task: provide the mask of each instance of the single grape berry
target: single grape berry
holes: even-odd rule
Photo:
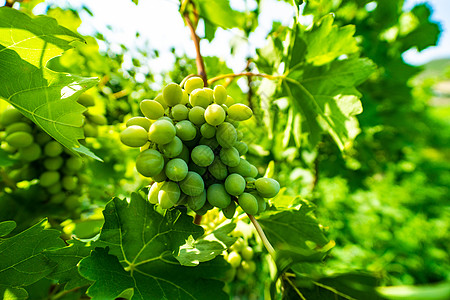
[[[187,119],[189,111],[187,107],[186,106],[181,104],[178,104],[173,107],[172,108],[171,112],[173,119],[178,121],[185,120]]]
[[[168,121],[164,119],[157,119],[151,126],[149,130],[148,135],[149,140],[156,143],[161,145],[169,143],[173,140],[176,134],[176,129],[174,125]]]
[[[171,83],[164,87],[163,92],[163,96],[164,100],[168,106],[172,107],[180,103],[182,99],[183,95],[182,89],[181,88],[178,84],[174,83]]]
[[[205,121],[209,124],[213,126],[217,126],[221,124],[225,121],[226,114],[224,110],[220,105],[216,104],[211,104],[206,108],[205,113]]]
[[[192,77],[188,79],[187,79],[185,83],[184,88],[188,94],[189,94],[196,89],[200,89],[204,87],[204,82],[202,78],[200,77]]]
[[[195,211],[196,211],[202,208],[206,202],[206,192],[204,189],[203,191],[200,195],[196,196],[188,196],[187,201],[188,207]]]
[[[241,195],[244,191],[246,186],[246,181],[241,175],[234,173],[229,175],[228,176],[225,181],[225,188],[228,194],[235,196],[237,196]]]
[[[205,110],[203,107],[199,106],[194,106],[189,112],[188,117],[191,122],[196,125],[199,126],[205,123],[205,119],[204,114],[205,114]]]
[[[222,148],[220,151],[220,158],[222,162],[226,165],[230,167],[235,167],[239,165],[240,160],[240,156],[239,152],[236,148],[232,147],[230,148]]]
[[[167,162],[165,169],[166,176],[171,180],[176,181],[180,181],[184,179],[187,176],[188,172],[188,167],[185,161],[179,158],[175,158]]]
[[[256,189],[261,196],[265,198],[271,198],[275,197],[278,193],[280,189],[280,185],[279,185],[278,181],[275,180],[271,178],[260,178],[255,181],[255,185]]]
[[[161,186],[165,183],[163,182],[156,182],[154,183],[153,183],[149,191],[148,196],[148,201],[152,204],[157,204],[158,202],[158,194],[161,188]]]
[[[152,123],[148,118],[142,117],[132,117],[126,122],[126,126],[129,127],[133,125],[141,126],[143,128],[147,131],[148,131]]]
[[[231,148],[236,143],[237,139],[237,135],[235,127],[230,123],[228,122],[224,122],[218,126],[216,134],[216,138],[219,144],[224,148]]]
[[[173,140],[167,144],[162,145],[161,144],[159,148],[161,152],[165,157],[169,158],[173,158],[177,156],[182,152],[183,148],[183,144],[180,138],[176,136],[175,136]]]
[[[162,155],[158,151],[151,149],[147,149],[139,154],[136,159],[136,168],[138,172],[144,176],[149,177],[154,176],[158,174],[163,170],[164,164],[164,160]]]
[[[33,142],[34,141],[33,137],[30,133],[22,131],[16,131],[18,132],[14,132],[6,137],[5,141],[10,145],[13,147],[18,148],[24,148],[30,146]]]
[[[182,120],[175,125],[176,129],[176,135],[183,141],[189,141],[193,140],[196,136],[197,134],[197,130],[193,123],[191,121],[187,120]]]
[[[197,196],[201,194],[204,190],[205,189],[204,182],[202,178],[199,174],[195,172],[189,171],[185,178],[180,182],[180,187],[183,192],[184,193],[189,196]]]
[[[177,183],[170,181],[165,181],[162,185],[158,193],[158,202],[162,209],[168,209],[174,206],[178,201],[180,197],[180,189]]]
[[[57,142],[52,140],[53,141],[48,142],[44,147],[44,154],[51,157],[55,157],[60,155],[63,151],[64,150],[60,143]]]
[[[201,125],[200,131],[202,136],[209,139],[214,137],[216,133],[216,128],[213,126],[207,123],[203,123],[205,124]]]
[[[227,207],[231,202],[231,196],[227,193],[223,184],[217,183],[209,186],[207,190],[207,199],[210,204],[217,207],[222,208],[222,209]]]
[[[230,205],[223,209],[222,210],[223,213],[226,218],[231,219],[233,218],[236,211],[236,205],[234,201],[231,201]]]
[[[248,193],[243,192],[238,198],[238,202],[240,206],[244,211],[245,212],[250,215],[254,215],[258,213],[258,203],[255,197],[249,193]]]
[[[191,153],[191,158],[193,162],[199,166],[204,167],[211,165],[214,160],[214,154],[210,147],[209,147],[205,145],[199,145],[194,148]]]
[[[156,120],[163,116],[164,114],[164,108],[161,104],[160,102],[153,100],[146,100],[148,99],[141,101],[140,106],[140,108],[145,117],[152,120]]]
[[[212,100],[209,92],[204,89],[195,89],[191,94],[189,99],[190,103],[193,107],[198,106],[203,107],[205,110],[211,102]]]
[[[140,147],[146,144],[148,140],[148,134],[146,130],[142,127],[137,125],[132,125],[124,129],[120,134],[120,139],[123,144],[130,147]]]
[[[237,103],[239,104],[234,104],[229,107],[227,111],[228,117],[234,120],[239,121],[244,121],[250,119],[253,114],[252,110],[247,106],[243,104]]]
[[[213,93],[214,98],[214,102],[220,105],[225,104],[227,97],[227,92],[225,88],[221,85],[217,85],[214,89],[214,95]]]

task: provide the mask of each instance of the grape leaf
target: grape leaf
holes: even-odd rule
[[[75,239],[68,241],[68,246],[63,248],[45,251],[43,253],[49,260],[57,264],[56,268],[46,277],[48,278],[58,280],[59,284],[66,284],[64,288],[66,291],[81,286],[88,285],[90,282],[80,275],[78,271],[77,266],[81,259],[88,257],[92,248],[85,243]]]
[[[182,267],[174,257],[178,252],[180,246],[191,236],[196,239],[203,234],[203,228],[192,223],[193,219],[184,212],[177,209],[167,210],[163,216],[156,211],[154,206],[137,194],[133,193],[130,200],[115,198],[108,203],[104,211],[105,222],[98,240],[94,243],[95,247],[109,248],[109,254],[117,257],[120,263],[132,279],[133,285],[126,288],[133,288],[134,292],[133,299],[209,299],[213,298],[222,299],[227,299],[226,294],[222,292],[223,284],[219,281],[214,279],[223,276],[229,265],[220,257],[205,263],[201,263],[196,267]],[[118,283],[101,281],[95,283],[95,288],[89,289],[88,296],[101,298],[104,293]],[[96,269],[93,265],[92,257],[81,260],[79,271],[81,275],[91,279],[95,278],[91,271],[85,271]],[[95,263],[98,267],[99,260],[98,256]],[[101,268],[95,272],[103,272]],[[208,286],[207,290],[203,286]]]
[[[318,222],[312,214],[314,207],[304,202],[299,209],[290,209],[282,211],[269,211],[258,218],[258,221],[261,225],[269,240],[276,250],[302,248],[308,250],[312,248],[306,243],[311,243],[318,247],[324,247],[328,242],[321,229]]]
[[[95,85],[98,79],[94,78],[86,78],[63,73],[55,72],[46,68],[47,62],[72,47],[74,41],[84,41],[79,35],[57,24],[54,19],[44,16],[40,16],[33,19],[24,13],[8,7],[0,7],[0,96],[14,106],[21,112],[64,146],[71,150],[86,154],[94,158],[99,159],[85,147],[79,144],[78,140],[85,137],[82,128],[84,107],[76,102],[79,95],[89,88]]]
[[[185,244],[181,246],[178,255],[176,258],[183,266],[195,266],[202,262],[209,261],[222,254],[223,251],[231,246],[238,238],[227,235],[232,232],[237,225],[234,223],[230,223],[220,227],[208,235],[196,240],[190,235]]]
[[[5,221],[0,223],[0,237],[6,236],[7,235],[13,231],[16,227],[16,222],[14,221]]]
[[[6,285],[0,284],[0,296],[1,296],[3,300],[23,300],[28,299],[28,294],[26,290],[22,288],[17,287],[13,287]]]
[[[50,261],[44,256],[42,252],[47,249],[64,247],[65,243],[59,238],[60,232],[52,229],[44,229],[48,222],[44,219],[39,223],[16,235],[8,238],[0,238],[0,251],[2,258],[0,261],[0,283],[14,287],[25,286],[31,284],[48,275],[55,267],[56,263]]]

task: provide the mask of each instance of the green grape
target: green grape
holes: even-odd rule
[[[152,176],[151,179],[156,182],[161,182],[166,180],[167,178],[166,174],[164,170],[161,171],[161,172],[156,175]]]
[[[237,149],[233,147],[229,148],[222,148],[220,151],[220,158],[222,162],[226,165],[230,167],[234,167],[238,166],[240,161],[240,157],[239,153]]]
[[[209,147],[205,145],[199,145],[194,148],[191,152],[191,158],[193,162],[197,165],[202,167],[206,167],[210,165],[213,162],[214,158],[214,154],[210,147]]]
[[[64,202],[65,207],[70,211],[77,209],[80,205],[80,200],[77,195],[71,195],[67,197],[66,198]]]
[[[211,104],[206,108],[205,113],[205,121],[209,124],[213,126],[217,126],[224,122],[225,120],[226,114],[224,110],[220,105],[216,104]]]
[[[91,177],[89,175],[85,174],[78,174],[78,176],[80,184],[84,184],[87,185],[91,183],[92,181]]]
[[[203,191],[200,195],[196,196],[188,196],[187,201],[188,207],[195,211],[199,210],[203,207],[206,202],[206,192],[204,189]]]
[[[226,167],[218,157],[215,157],[213,162],[209,167],[208,165],[208,170],[211,175],[218,180],[223,180],[227,177],[228,173],[227,167]]]
[[[200,127],[200,131],[203,137],[208,138],[206,139],[212,138],[215,136],[216,132],[216,128],[213,126],[207,123],[205,123]]]
[[[66,160],[65,166],[68,171],[75,172],[80,171],[83,166],[83,162],[82,158],[74,156],[72,156]]]
[[[105,125],[107,124],[107,120],[105,116],[96,114],[87,114],[86,117],[93,123],[97,125]]]
[[[160,93],[155,97],[154,101],[158,102],[159,103],[160,103],[163,108],[164,111],[167,107],[168,107],[166,102],[165,101],[162,93]]]
[[[183,141],[189,141],[193,140],[196,136],[197,134],[197,130],[195,126],[193,125],[191,121],[186,120],[182,120],[175,125],[176,129],[176,135]]]
[[[141,126],[143,128],[147,131],[148,131],[152,123],[148,118],[142,117],[132,117],[126,122],[126,126],[129,127],[133,125]]]
[[[165,169],[166,176],[171,180],[174,181],[180,181],[184,179],[187,175],[188,171],[188,167],[185,161],[179,158],[175,158],[167,162]]]
[[[234,201],[231,201],[230,205],[223,209],[222,210],[223,213],[226,218],[231,219],[233,218],[236,211],[236,205]]]
[[[93,96],[88,94],[81,94],[78,99],[77,102],[86,107],[93,106],[95,105],[95,100]]]
[[[237,141],[234,145],[234,146],[238,151],[240,156],[245,155],[248,151],[248,146],[243,142]]]
[[[47,188],[47,192],[52,195],[54,195],[60,193],[62,191],[62,187],[61,183],[58,182],[48,187]]]
[[[58,193],[51,196],[50,198],[50,202],[54,204],[58,204],[63,203],[66,198],[66,197],[65,193],[61,192],[63,193]]]
[[[237,131],[237,140],[240,141],[242,140],[243,136],[243,135],[242,131],[238,130]]]
[[[216,138],[219,144],[224,148],[231,148],[235,144],[237,140],[237,136],[235,127],[231,124],[228,122],[224,122],[218,126],[216,134]]]
[[[216,183],[209,186],[207,190],[207,199],[210,204],[217,207],[222,208],[222,209],[227,207],[231,202],[231,196],[227,193],[223,184]]]
[[[182,99],[183,95],[182,89],[181,88],[178,84],[174,83],[169,83],[168,85],[164,87],[163,92],[163,98],[167,105],[171,107],[176,105],[180,103]]]
[[[56,156],[58,157],[52,157],[46,158],[43,162],[44,167],[48,170],[51,171],[55,171],[59,169],[63,166],[64,162],[64,159],[60,156]]]
[[[19,159],[30,162],[39,159],[42,153],[41,147],[36,143],[33,143],[29,146],[24,148],[20,148],[18,152],[19,152]]]
[[[169,117],[168,116],[164,116],[158,119],[161,120],[165,120],[169,122],[173,125],[174,125],[174,121]]]
[[[180,197],[180,189],[177,183],[170,181],[165,181],[162,185],[158,193],[158,202],[161,208],[164,209],[168,209],[174,206],[178,201]]]
[[[240,253],[242,257],[245,261],[249,261],[252,260],[254,253],[253,249],[249,246],[247,246],[241,250]]]
[[[18,148],[24,148],[30,146],[33,142],[34,141],[33,137],[30,133],[22,131],[17,131],[19,132],[14,132],[6,137],[5,141],[13,147]]]
[[[233,98],[232,97],[228,95],[226,100],[224,104],[228,107],[232,106],[235,102]]]
[[[256,178],[258,175],[258,170],[255,165],[250,164],[251,172],[249,175],[251,177]]]
[[[137,125],[132,125],[123,130],[120,134],[120,139],[123,144],[130,147],[139,147],[143,146],[147,143],[148,139],[148,134],[146,130],[142,127]]]
[[[190,161],[188,165],[189,170],[197,173],[201,176],[203,176],[206,172],[207,168],[205,167],[201,167],[195,164],[194,162]]]
[[[182,147],[182,151],[180,153],[177,157],[177,158],[181,158],[182,159],[188,164],[190,160],[190,152],[188,148],[184,145]]]
[[[49,187],[56,183],[60,180],[60,176],[59,172],[53,171],[46,171],[41,174],[39,180],[40,178],[40,185],[44,187]]]
[[[250,163],[246,160],[242,158],[240,158],[240,162],[239,162],[238,166],[234,167],[229,167],[230,174],[231,173],[237,173],[244,177],[250,177],[252,172]]]
[[[229,253],[227,258],[228,264],[229,262],[232,267],[233,268],[238,268],[240,266],[242,259],[238,252],[233,251]]]
[[[236,274],[236,270],[238,269],[233,268],[229,268],[225,273],[224,277],[220,279],[227,283],[231,283],[234,279]]]
[[[184,85],[184,88],[187,93],[190,94],[196,89],[200,89],[204,87],[204,82],[202,78],[200,77],[192,77],[188,79],[187,79]]]
[[[199,174],[195,172],[189,171],[187,175],[180,183],[180,187],[183,192],[184,193],[189,196],[198,196],[203,192],[205,188],[203,179],[202,178]]]
[[[243,193],[245,189],[246,185],[246,181],[245,180],[241,175],[234,173],[229,175],[228,176],[225,181],[224,185],[226,190],[230,195],[237,196]]]
[[[16,122],[18,123],[14,123],[7,126],[5,130],[6,135],[8,135],[14,132],[26,132],[31,134],[32,133],[32,129],[30,125],[24,122]]]
[[[188,196],[181,192],[180,193],[180,197],[177,203],[176,204],[176,205],[180,205],[187,206]]]
[[[209,93],[204,89],[196,89],[190,94],[190,98],[189,100],[192,107],[199,106],[204,108],[205,110],[211,102],[212,99],[211,98]]]
[[[98,126],[94,124],[89,123],[85,123],[83,127],[83,129],[85,137],[97,137],[98,135]]]
[[[196,125],[199,126],[205,123],[205,118],[204,116],[205,110],[203,107],[199,106],[194,106],[189,112],[188,117],[191,122]]]
[[[243,272],[244,270],[247,274],[251,274],[255,272],[256,270],[256,265],[254,261],[242,261],[241,265]]]
[[[271,178],[260,178],[255,181],[255,187],[258,192],[262,197],[267,198],[271,198],[275,197],[278,193],[280,189],[280,184],[275,180]]]
[[[259,195],[256,191],[249,192],[256,198],[258,205],[258,214],[259,214],[265,211],[266,209],[267,204],[264,198]]]
[[[239,121],[243,121],[247,120],[251,118],[253,114],[252,109],[247,106],[243,104],[237,103],[239,104],[234,104],[230,106],[229,107],[227,111],[228,117],[234,120]]]
[[[78,184],[78,179],[76,176],[72,176],[68,175],[70,176],[64,176],[61,181],[63,188],[69,191],[72,191],[76,189]]]
[[[257,200],[254,196],[249,193],[248,193],[243,192],[238,198],[238,202],[240,206],[244,211],[245,212],[250,215],[254,215],[258,213],[258,204]]]
[[[163,116],[164,114],[164,108],[161,104],[160,102],[153,100],[144,100],[140,102],[140,108],[145,117],[152,120],[156,120]]]
[[[176,129],[174,125],[168,121],[163,119],[159,119],[154,122],[151,126],[148,134],[149,140],[158,144],[166,144],[171,142],[174,138],[176,134]]]
[[[173,119],[178,120],[176,121],[186,120],[188,116],[189,111],[187,107],[186,106],[181,104],[178,104],[174,106],[171,111]]]
[[[189,97],[188,93],[184,90],[182,90],[183,95],[181,100],[180,104],[185,105],[189,103]]]
[[[151,149],[147,149],[139,154],[136,159],[136,168],[139,173],[146,177],[152,177],[158,174],[163,170],[164,164],[164,160],[162,155],[158,151]]]
[[[224,104],[226,102],[227,96],[227,92],[225,88],[221,85],[218,85],[214,87],[214,95],[213,93],[214,98],[214,102],[220,105]]]
[[[205,145],[211,148],[213,151],[219,147],[219,143],[217,141],[214,137],[209,139],[202,137],[198,142],[199,145]]]
[[[52,157],[60,156],[64,149],[62,145],[57,142],[52,140],[53,141],[48,142],[44,147],[44,154],[47,156]]]
[[[159,148],[161,152],[165,157],[169,158],[173,158],[177,156],[182,152],[183,148],[183,144],[180,138],[176,136],[175,136],[173,140],[167,144],[162,145],[161,144]]]
[[[153,183],[149,191],[148,196],[148,201],[152,204],[157,204],[158,202],[158,194],[164,182],[157,182]]]
[[[39,145],[43,145],[52,140],[51,136],[44,132],[38,132],[35,136],[35,140]]]
[[[4,126],[5,127],[11,124],[19,122],[22,120],[23,116],[17,109],[13,108],[8,108],[2,111],[0,115],[0,125]]]

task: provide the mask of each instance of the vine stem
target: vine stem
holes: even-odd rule
[[[191,37],[194,43],[196,51],[196,64],[199,75],[203,80],[204,82],[205,87],[208,86],[207,76],[206,74],[205,67],[202,55],[201,56],[200,45],[200,39],[198,35],[196,34],[194,25],[189,16],[189,14],[186,10],[183,14],[184,18],[189,29],[190,29]]]
[[[253,215],[251,215],[247,214],[252,223],[261,239],[264,245],[271,256],[275,261],[276,256],[275,255],[275,250],[267,238],[263,230],[258,222]]]
[[[284,76],[275,76],[266,74],[249,72],[243,72],[241,73],[231,73],[218,76],[212,78],[208,80],[208,84],[210,84],[216,81],[228,78],[233,78],[245,76],[250,77],[261,77],[273,80],[278,80],[276,79],[284,78]]]

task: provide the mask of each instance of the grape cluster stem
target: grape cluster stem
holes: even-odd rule
[[[247,214],[252,223],[261,239],[268,252],[275,261],[275,250],[267,238],[263,230],[258,222],[253,215],[251,215]]]

